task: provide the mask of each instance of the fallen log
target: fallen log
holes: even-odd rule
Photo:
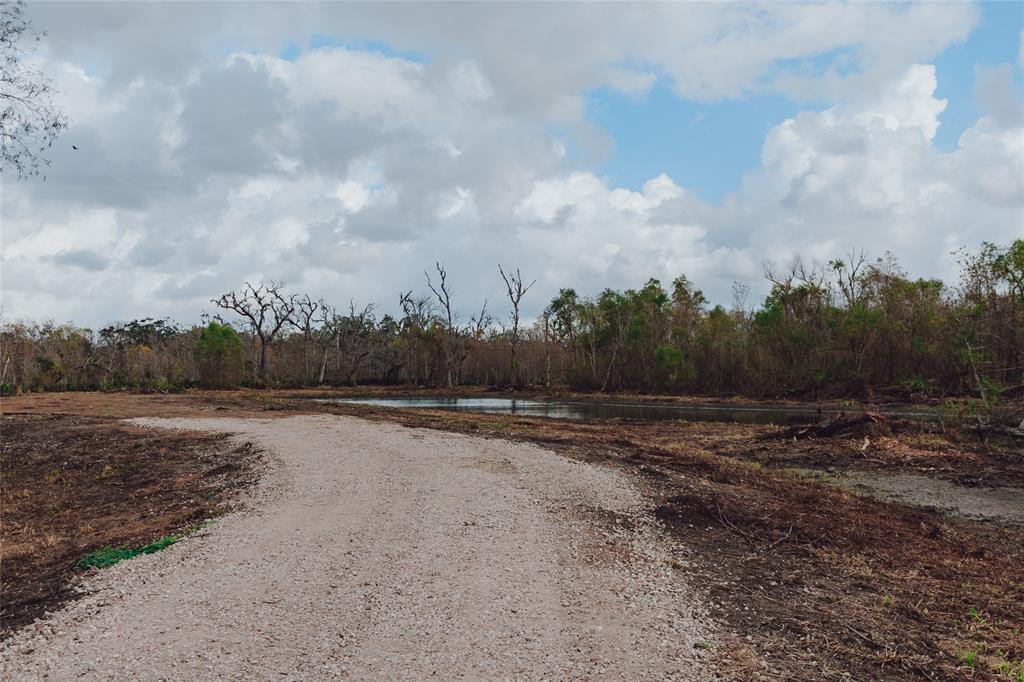
[[[775,439],[824,438],[828,437],[850,435],[862,435],[865,425],[882,424],[888,422],[884,416],[876,412],[865,411],[859,414],[851,415],[840,413],[834,417],[816,424],[796,426],[774,431],[766,435],[765,438]]]

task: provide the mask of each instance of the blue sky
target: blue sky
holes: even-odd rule
[[[1024,28],[1024,2],[990,2],[981,4],[983,9],[982,22],[964,43],[953,45],[935,60],[938,81],[937,96],[948,100],[947,108],[940,117],[942,123],[934,143],[941,149],[950,150],[956,147],[957,141],[964,130],[971,126],[981,114],[978,110],[972,93],[975,65],[992,67],[1004,63],[1017,63],[1019,57],[1020,33]],[[1018,87],[1024,84],[1019,67],[1013,71]]]
[[[609,133],[614,145],[609,155],[597,168],[613,185],[637,190],[655,174],[665,172],[679,184],[696,191],[703,199],[715,201],[738,186],[742,172],[757,165],[765,136],[771,128],[800,110],[802,105],[782,96],[761,96],[710,104],[704,104],[678,98],[664,79],[659,79],[646,98],[642,100],[608,90],[602,90],[591,95],[588,105],[588,118]]]
[[[665,172],[680,184],[694,190],[705,200],[719,202],[725,194],[737,190],[743,172],[757,165],[765,135],[773,126],[803,110],[822,107],[822,102],[796,101],[781,95],[752,97],[704,104],[676,97],[666,79],[661,77],[647,97],[639,99],[605,87],[589,95],[587,118],[609,133],[615,147],[596,169],[614,185],[637,190],[655,174]],[[955,149],[960,135],[977,121],[981,114],[972,95],[975,65],[990,66],[1018,62],[1019,36],[1024,26],[1024,2],[990,2],[981,4],[981,21],[965,42],[948,47],[935,61],[938,83],[936,96],[948,100],[934,144],[945,152]],[[834,50],[804,65],[816,73],[845,56]],[[1013,70],[1018,86],[1022,85],[1020,68]]]

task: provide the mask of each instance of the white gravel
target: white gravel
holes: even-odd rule
[[[711,627],[687,586],[685,569],[674,558],[682,553],[651,519],[637,484],[620,472],[567,459],[537,447],[335,416],[302,416],[276,419],[135,420],[143,425],[229,432],[264,449],[270,466],[243,511],[226,515],[200,534],[165,550],[96,573],[86,581],[87,596],[16,634],[0,647],[0,676],[4,679],[274,680],[363,679],[712,679],[699,644],[713,638]]]

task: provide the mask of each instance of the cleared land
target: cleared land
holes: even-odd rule
[[[583,529],[631,575],[647,563],[628,562],[631,533],[643,532],[671,570],[674,604],[706,609],[709,620],[688,621],[705,634],[685,628],[665,637],[676,644],[699,642],[704,667],[732,679],[886,678],[905,679],[1019,678],[1024,658],[1020,605],[1024,600],[1024,528],[1008,519],[970,520],[860,495],[841,478],[848,475],[916,476],[978,492],[992,487],[1004,493],[1024,487],[1024,471],[1019,442],[986,443],[956,429],[926,429],[903,421],[861,425],[824,437],[781,437],[773,427],[686,423],[567,423],[554,420],[312,404],[286,392],[237,392],[142,396],[126,394],[51,394],[4,400],[4,426],[41,415],[145,416],[281,418],[299,414],[347,414],[373,420],[473,434],[474,449],[507,448],[507,441],[530,441],[629,483],[633,502],[626,513],[611,505],[577,505],[572,493],[557,487],[550,492],[573,508],[552,512],[559,528]],[[89,577],[89,585],[101,585],[122,575],[147,575],[152,562],[179,560],[193,572],[216,560],[189,561],[207,540],[202,537]],[[431,492],[398,503],[392,515],[430,514],[439,504],[449,516],[457,511]],[[458,437],[379,424],[372,433],[407,433],[438,439],[432,457],[461,442]],[[588,566],[588,551],[577,546],[569,552],[571,565]],[[248,426],[237,428],[247,434],[229,445],[262,439]],[[793,468],[840,480],[840,485],[813,480]],[[468,532],[486,531],[478,540],[503,531],[468,525]],[[1011,511],[1019,507],[1012,492],[1002,498]],[[237,516],[232,515],[201,534],[214,533]],[[46,655],[8,648],[14,657]],[[5,518],[8,504],[6,480],[14,471],[5,465]],[[523,474],[489,472],[497,480]],[[71,569],[63,577],[77,579],[86,574]],[[97,622],[110,607],[81,622]],[[288,451],[309,449],[300,439]],[[510,562],[499,554],[492,568]],[[257,515],[263,502],[247,502]],[[358,553],[374,556],[368,544]],[[46,491],[41,482],[29,495]],[[73,606],[93,604],[88,596]]]
[[[573,679],[605,675],[620,679],[701,679],[709,677],[700,663],[700,644],[710,636],[668,536],[644,514],[643,496],[623,473],[566,459],[535,446],[403,428],[338,416],[300,416],[277,419],[144,420],[142,425],[228,432],[263,449],[270,467],[255,490],[250,511],[227,516],[202,534],[159,553],[116,566],[88,584],[93,594],[56,616],[41,631],[23,630],[8,643],[3,660],[6,677],[129,677],[134,679],[291,678],[421,679],[429,676],[482,678]]]
[[[186,530],[226,510],[234,493],[254,479],[258,455],[246,444],[231,443],[224,436],[145,429],[108,417],[35,414],[4,416],[0,428],[0,498],[3,507],[2,544],[0,552],[3,593],[0,616],[4,636],[75,595],[71,580],[79,573],[75,566],[89,552],[105,546],[148,544],[151,540]]]

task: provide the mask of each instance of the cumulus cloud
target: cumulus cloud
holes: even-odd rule
[[[785,261],[795,252],[823,260],[860,247],[879,255],[887,249],[896,252],[915,273],[953,277],[956,271],[949,259],[950,249],[961,244],[974,247],[984,240],[1006,241],[1024,235],[1024,180],[1019,163],[1024,156],[1024,129],[1003,127],[986,117],[964,133],[956,150],[946,153],[931,145],[946,102],[935,97],[935,68],[929,65],[911,65],[901,77],[881,88],[874,101],[840,104],[824,110],[804,112],[775,126],[765,138],[760,166],[745,174],[741,188],[719,206],[702,203],[664,175],[649,181],[641,194],[613,188],[588,172],[538,182],[520,207],[519,218],[540,225],[530,228],[531,241],[546,244],[539,251],[558,248],[556,242],[568,244],[567,255],[578,249],[587,254],[575,281],[607,282],[616,286],[636,286],[649,274],[668,279],[681,272],[710,289],[718,301],[726,301],[731,280],[758,280],[764,260]]]
[[[467,313],[485,298],[502,299],[495,264],[517,265],[539,281],[527,304],[532,316],[563,285],[586,293],[687,274],[719,301],[727,302],[732,280],[757,281],[763,259],[786,259],[794,250],[825,259],[853,247],[896,251],[917,273],[947,275],[950,247],[1021,236],[1023,144],[1019,112],[999,91],[1013,73],[980,69],[976,95],[986,115],[966,132],[952,153],[932,145],[946,101],[936,97],[936,69],[923,62],[966,35],[977,15],[970,5],[768,5],[753,14],[739,5],[554,5],[537,8],[494,6],[460,4],[444,7],[340,4],[62,5],[43,4],[32,7],[51,35],[43,50],[47,70],[57,75],[73,125],[54,153],[48,182],[4,183],[3,310],[8,317],[50,317],[94,324],[158,313],[193,321],[214,296],[247,280],[275,279],[334,301],[373,300],[392,310],[398,291],[423,287],[422,270],[437,260],[448,263],[459,306]],[[716,204],[657,170],[639,192],[614,186],[593,170],[594,158],[567,145],[600,147],[601,134],[582,117],[587,92],[605,86],[641,99],[660,77],[680,96],[705,101],[771,92],[830,100],[777,124],[764,139],[760,163],[745,173],[739,190]],[[339,37],[337,43],[285,59],[277,53],[286,42],[315,32]],[[344,39],[369,36],[396,49],[360,49]],[[397,50],[415,50],[429,58],[412,58]]]
[[[1022,193],[1012,198],[1021,178],[1012,181],[1012,167],[1020,161],[1019,130],[996,131],[985,118],[962,135],[958,150],[946,153],[931,145],[945,102],[934,97],[936,82],[933,66],[912,65],[903,77],[883,89],[878,100],[861,108],[839,105],[824,111],[804,113],[777,126],[766,138],[762,166],[745,176],[743,188],[733,202],[750,220],[759,213],[761,228],[752,233],[751,246],[778,254],[779,247],[794,249],[801,244],[839,250],[856,246],[874,250],[891,249],[902,256],[918,272],[950,275],[949,270],[938,272],[949,244],[975,245],[984,239],[1008,240],[1021,232]],[[997,175],[978,187],[974,181],[994,171]]]

